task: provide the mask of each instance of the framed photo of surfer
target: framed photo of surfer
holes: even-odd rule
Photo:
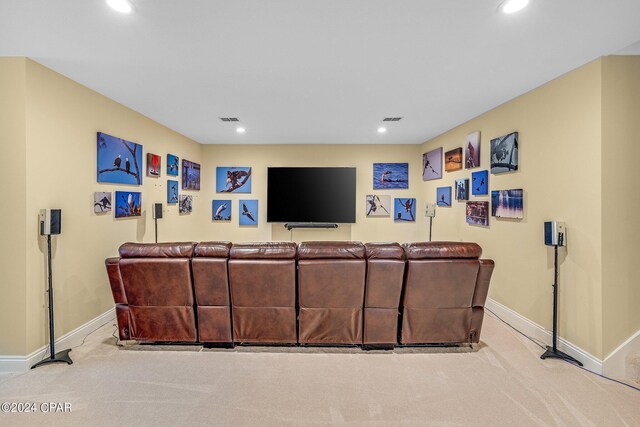
[[[252,167],[216,167],[216,193],[228,193],[232,192],[237,193],[251,193],[252,175]]]
[[[390,213],[391,197],[388,195],[366,195],[366,217],[390,217]]]
[[[408,189],[408,163],[373,163],[373,189]]]
[[[423,172],[422,173],[423,181],[438,179],[442,179],[442,167],[443,151],[442,147],[440,147],[423,154],[422,168]]]

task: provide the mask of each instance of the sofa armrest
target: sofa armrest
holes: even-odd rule
[[[109,258],[105,260],[105,264],[107,271],[110,284],[115,304],[128,304],[120,272],[119,264],[120,258],[115,257],[113,258]]]
[[[489,259],[479,260],[480,266],[478,273],[472,305],[472,307],[484,307],[487,298],[490,281],[494,267],[494,261]]]

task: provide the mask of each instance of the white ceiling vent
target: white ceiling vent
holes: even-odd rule
[[[224,122],[239,122],[239,119],[234,117],[220,117],[220,120]]]
[[[396,122],[401,120],[403,118],[401,117],[387,117],[382,120],[384,122]]]

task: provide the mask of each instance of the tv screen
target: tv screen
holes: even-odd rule
[[[273,167],[268,169],[267,198],[267,222],[273,222],[355,223],[356,185],[356,169],[347,167]]]

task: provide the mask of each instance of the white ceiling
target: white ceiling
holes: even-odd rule
[[[201,143],[420,143],[583,64],[608,53],[640,53],[640,16],[640,0],[531,0],[530,7],[510,17],[496,12],[500,0],[134,0],[137,13],[123,16],[109,9],[104,0],[0,0],[0,56],[27,56]],[[387,125],[389,131],[382,135],[375,132],[383,116],[403,116],[404,120]],[[220,122],[219,117],[240,117],[247,134],[236,134],[234,124]]]

